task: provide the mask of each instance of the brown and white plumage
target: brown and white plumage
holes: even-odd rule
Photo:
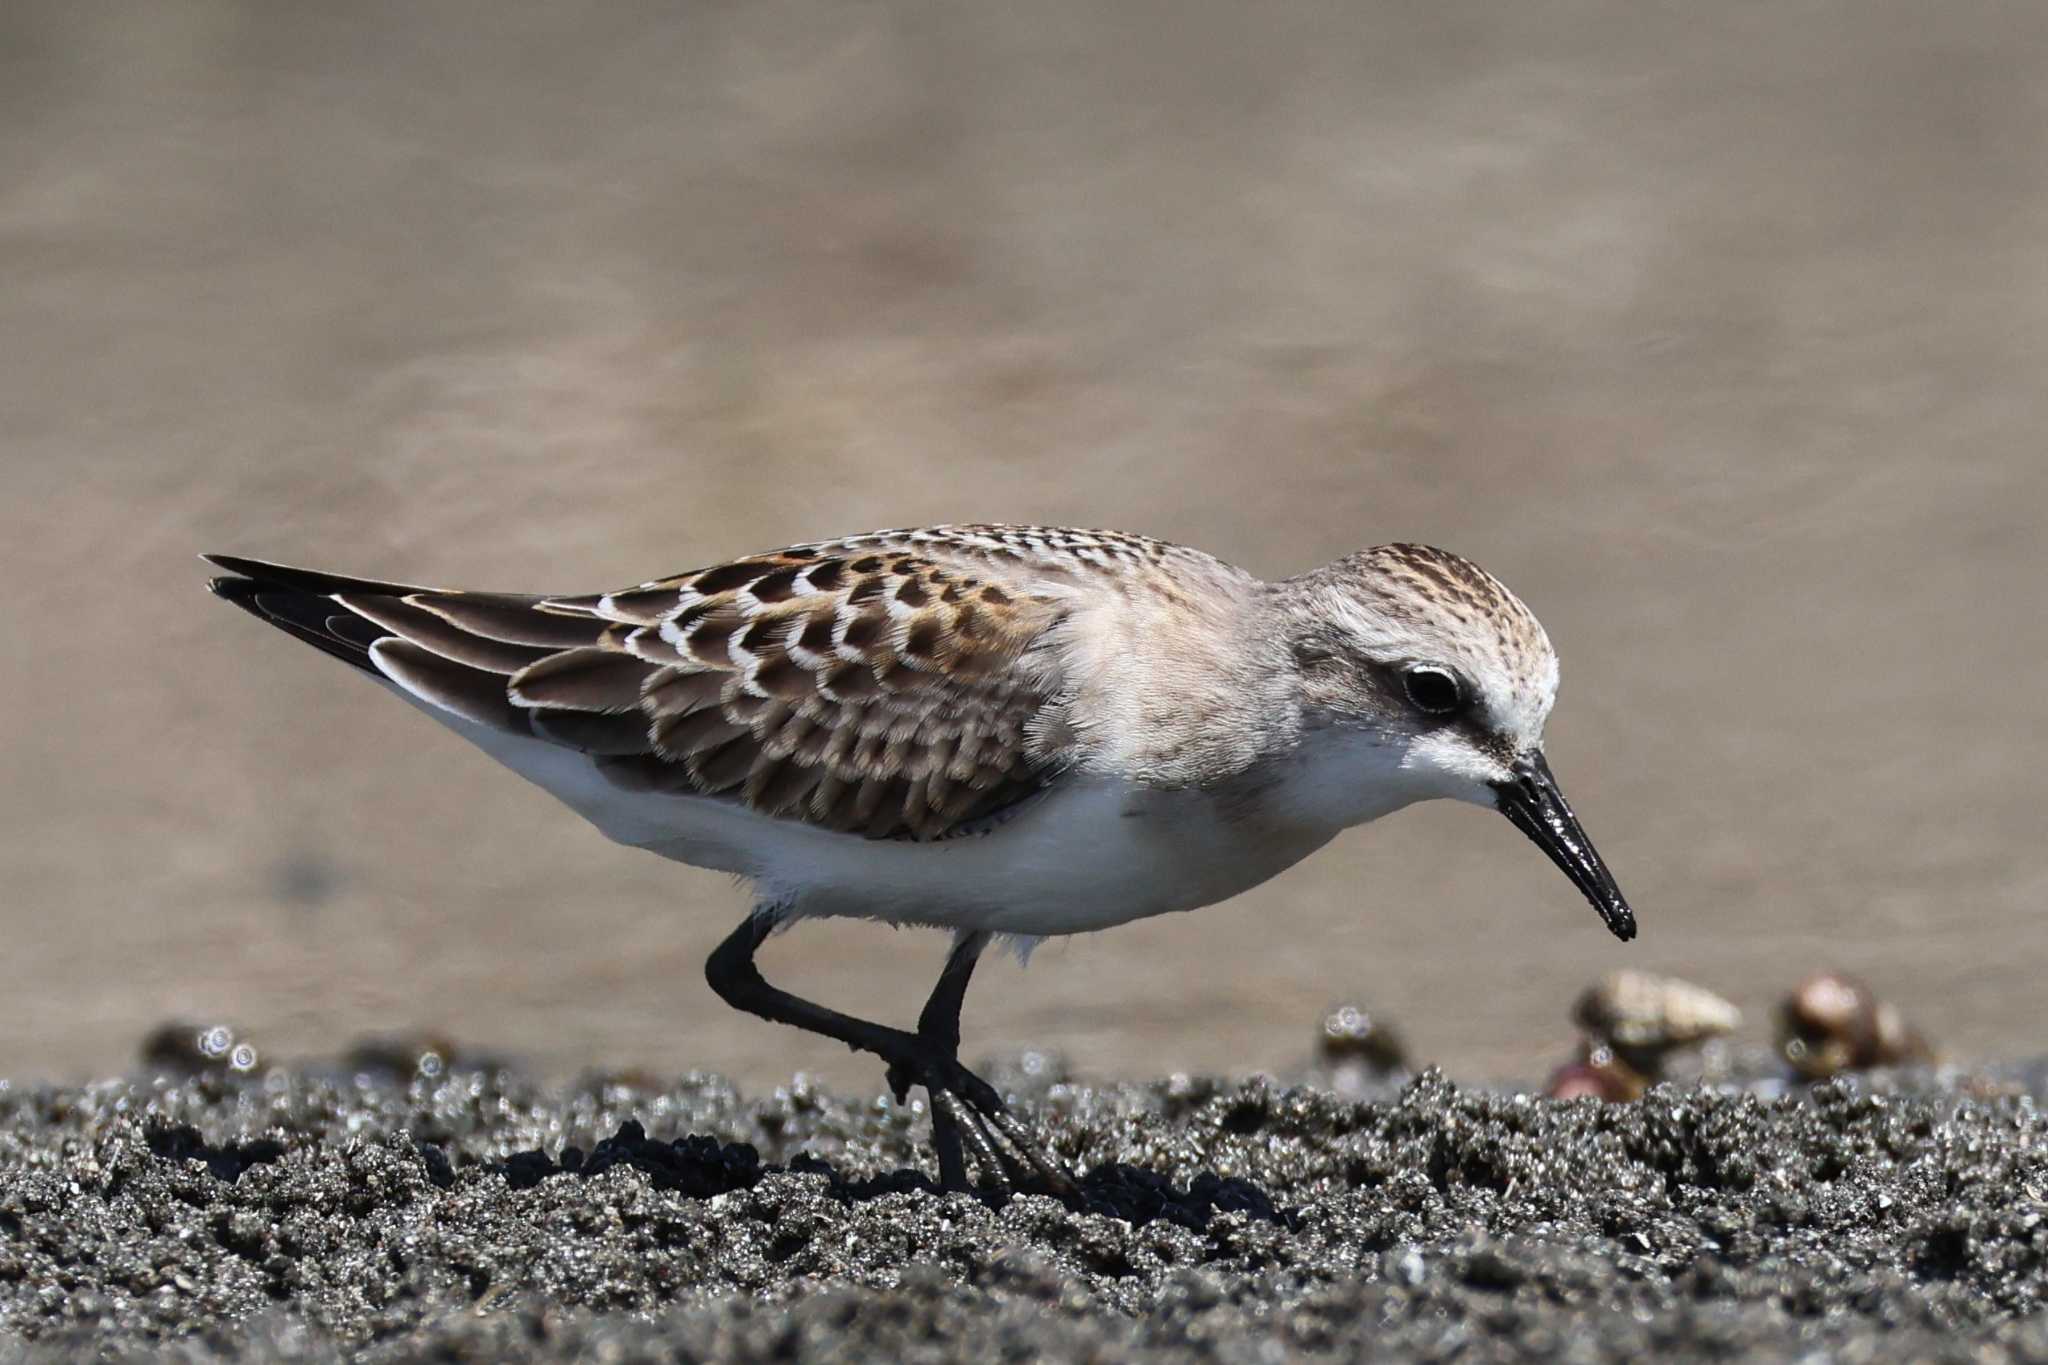
[[[219,555],[215,592],[384,681],[626,842],[754,879],[783,914],[854,914],[1030,935],[1076,931],[1219,899],[1271,875],[1347,827],[1432,795],[1494,802],[1518,760],[1536,752],[1556,685],[1555,655],[1534,616],[1495,579],[1455,555],[1421,546],[1381,546],[1293,579],[1268,584],[1189,547],[1113,532],[979,525],[877,532],[757,554],[603,594],[530,596],[462,592],[361,580]],[[1468,693],[1455,716],[1422,715],[1402,693],[1416,660],[1454,676]]]
[[[944,537],[891,532],[770,552],[613,592],[579,597],[479,594],[352,580],[219,555],[212,562],[242,577],[220,580],[215,590],[331,652],[378,672],[424,701],[499,732],[537,738],[585,753],[603,777],[629,790],[729,797],[760,813],[879,838],[936,839],[961,830],[1034,792],[1058,766],[1059,754],[1031,730],[1060,687],[1057,663],[1043,647],[1064,610],[991,538],[984,544],[965,530]]]

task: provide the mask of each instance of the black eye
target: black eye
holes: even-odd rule
[[[1430,715],[1447,715],[1460,709],[1465,704],[1464,689],[1456,677],[1443,669],[1431,666],[1417,665],[1406,669],[1401,676],[1408,700],[1419,710]]]

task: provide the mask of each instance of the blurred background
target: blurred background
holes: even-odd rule
[[[1770,1002],[1809,966],[1863,973],[1954,1053],[1992,1058],[2039,1050],[2048,875],[2042,733],[2048,492],[2048,7],[1865,0],[1695,5],[1602,0],[1088,3],[313,4],[12,2],[0,10],[0,974],[0,1076],[75,1077],[122,1070],[160,1019],[229,1020],[275,1056],[327,1052],[357,1034],[427,1028],[548,1070],[718,1068],[762,1086],[801,1070],[879,1088],[869,1060],[728,1011],[704,988],[699,963],[746,909],[728,881],[620,848],[374,686],[206,596],[198,550],[223,550],[402,580],[509,590],[591,591],[830,533],[967,518],[1103,525],[1188,541],[1270,576],[1387,539],[1431,540],[1478,558],[1534,605],[1565,658],[1550,755],[1643,920],[1640,940],[1618,945],[1541,854],[1498,817],[1450,805],[1406,811],[1228,905],[1044,946],[1028,967],[992,962],[967,1001],[967,1053],[1043,1046],[1095,1077],[1290,1068],[1331,1001],[1379,1009],[1457,1077],[1530,1076],[1566,1048],[1573,993],[1619,964],[1679,972],[1735,999],[1760,1037]],[[769,946],[768,975],[845,1008],[908,1021],[945,953],[937,934],[812,923]]]

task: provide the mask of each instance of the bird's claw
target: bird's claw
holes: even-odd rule
[[[993,1180],[999,1187],[1023,1189],[1034,1186],[1060,1197],[1079,1196],[1080,1186],[1043,1144],[1011,1111],[995,1088],[953,1059],[919,1050],[891,1061],[887,1075],[888,1084],[900,1103],[913,1085],[922,1085],[927,1091],[943,1190],[968,1191],[966,1166],[969,1156],[983,1180]]]

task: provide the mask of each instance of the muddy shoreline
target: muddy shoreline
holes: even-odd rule
[[[749,1098],[715,1077],[542,1086],[505,1070],[451,1070],[432,1078],[320,1067],[0,1092],[0,1357],[141,1359],[604,1359],[1084,1358],[1157,1360],[1770,1358],[1825,1350],[1835,1359],[2048,1359],[2048,1066],[1868,1075],[1765,1097],[1775,1082],[1659,1088],[1639,1103],[1561,1102],[1457,1086],[1433,1070],[1352,1099],[1315,1087],[1186,1079],[1091,1089],[1015,1064],[996,1072],[1089,1176],[1090,1208],[1042,1197],[938,1196],[921,1173],[922,1113],[795,1085]]]

